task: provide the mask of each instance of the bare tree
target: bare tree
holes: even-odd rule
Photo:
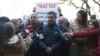
[[[71,1],[73,0],[70,0],[70,3],[75,7],[77,8],[75,9],[79,8],[85,10],[91,17],[91,13],[90,8],[91,8],[88,3],[88,0],[81,0],[82,2],[82,3],[81,7],[79,7],[76,5],[74,5],[76,4]],[[84,4],[86,7],[85,9],[83,6]]]
[[[76,4],[71,1],[73,0],[70,0],[70,4],[71,4],[75,7],[77,8],[75,9],[81,8],[79,7],[76,5],[74,5]]]
[[[100,0],[99,1],[99,2],[98,2],[94,0],[93,0],[99,7],[99,13],[100,11],[100,3],[99,4],[100,1]]]
[[[87,13],[91,16],[91,13],[90,8],[91,8],[88,3],[88,0],[82,0],[83,2],[81,8],[81,9],[85,9]],[[83,5],[86,5],[86,8],[83,7]]]
[[[75,1],[74,3],[73,0],[60,0],[64,2],[62,4],[66,2],[69,2],[69,5],[75,7],[77,10],[78,8],[81,9],[85,10],[88,14],[90,17],[91,15],[91,10],[96,9],[92,7],[90,7],[90,4],[88,2],[89,0],[79,0],[83,3],[79,5],[81,6],[76,5]],[[97,0],[91,0],[92,1],[99,6],[99,13],[100,11],[100,0],[96,1]],[[85,6],[85,7],[84,8],[84,6]]]

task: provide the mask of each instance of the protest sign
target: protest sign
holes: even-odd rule
[[[51,3],[45,2],[42,2],[34,4],[36,5],[36,12],[39,20],[42,21],[47,21],[48,19],[48,13],[49,11],[53,11],[57,13],[57,17],[59,15],[58,10],[58,4],[56,3]]]

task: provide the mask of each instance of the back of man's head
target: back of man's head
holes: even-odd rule
[[[0,50],[1,50],[4,43],[4,35],[5,37],[4,27],[3,27],[5,23],[10,22],[10,19],[7,17],[3,17],[5,16],[1,17],[0,18]]]

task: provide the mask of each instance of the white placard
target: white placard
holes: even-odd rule
[[[58,4],[56,3],[50,3],[46,2],[48,3],[44,2],[42,2],[34,4],[36,5],[36,12],[38,16],[38,19],[41,21],[47,21],[48,19],[48,13],[49,11],[53,11],[57,13],[57,17],[59,15],[58,10]]]

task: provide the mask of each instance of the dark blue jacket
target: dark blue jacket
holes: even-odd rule
[[[56,25],[58,24],[47,25],[49,24],[45,25],[44,25],[42,29],[42,32],[41,33],[43,34],[44,38],[39,41],[40,48],[41,46],[44,50],[46,47],[51,47],[53,50],[58,49],[61,45],[62,42],[60,41],[62,41],[61,32],[58,26]]]

